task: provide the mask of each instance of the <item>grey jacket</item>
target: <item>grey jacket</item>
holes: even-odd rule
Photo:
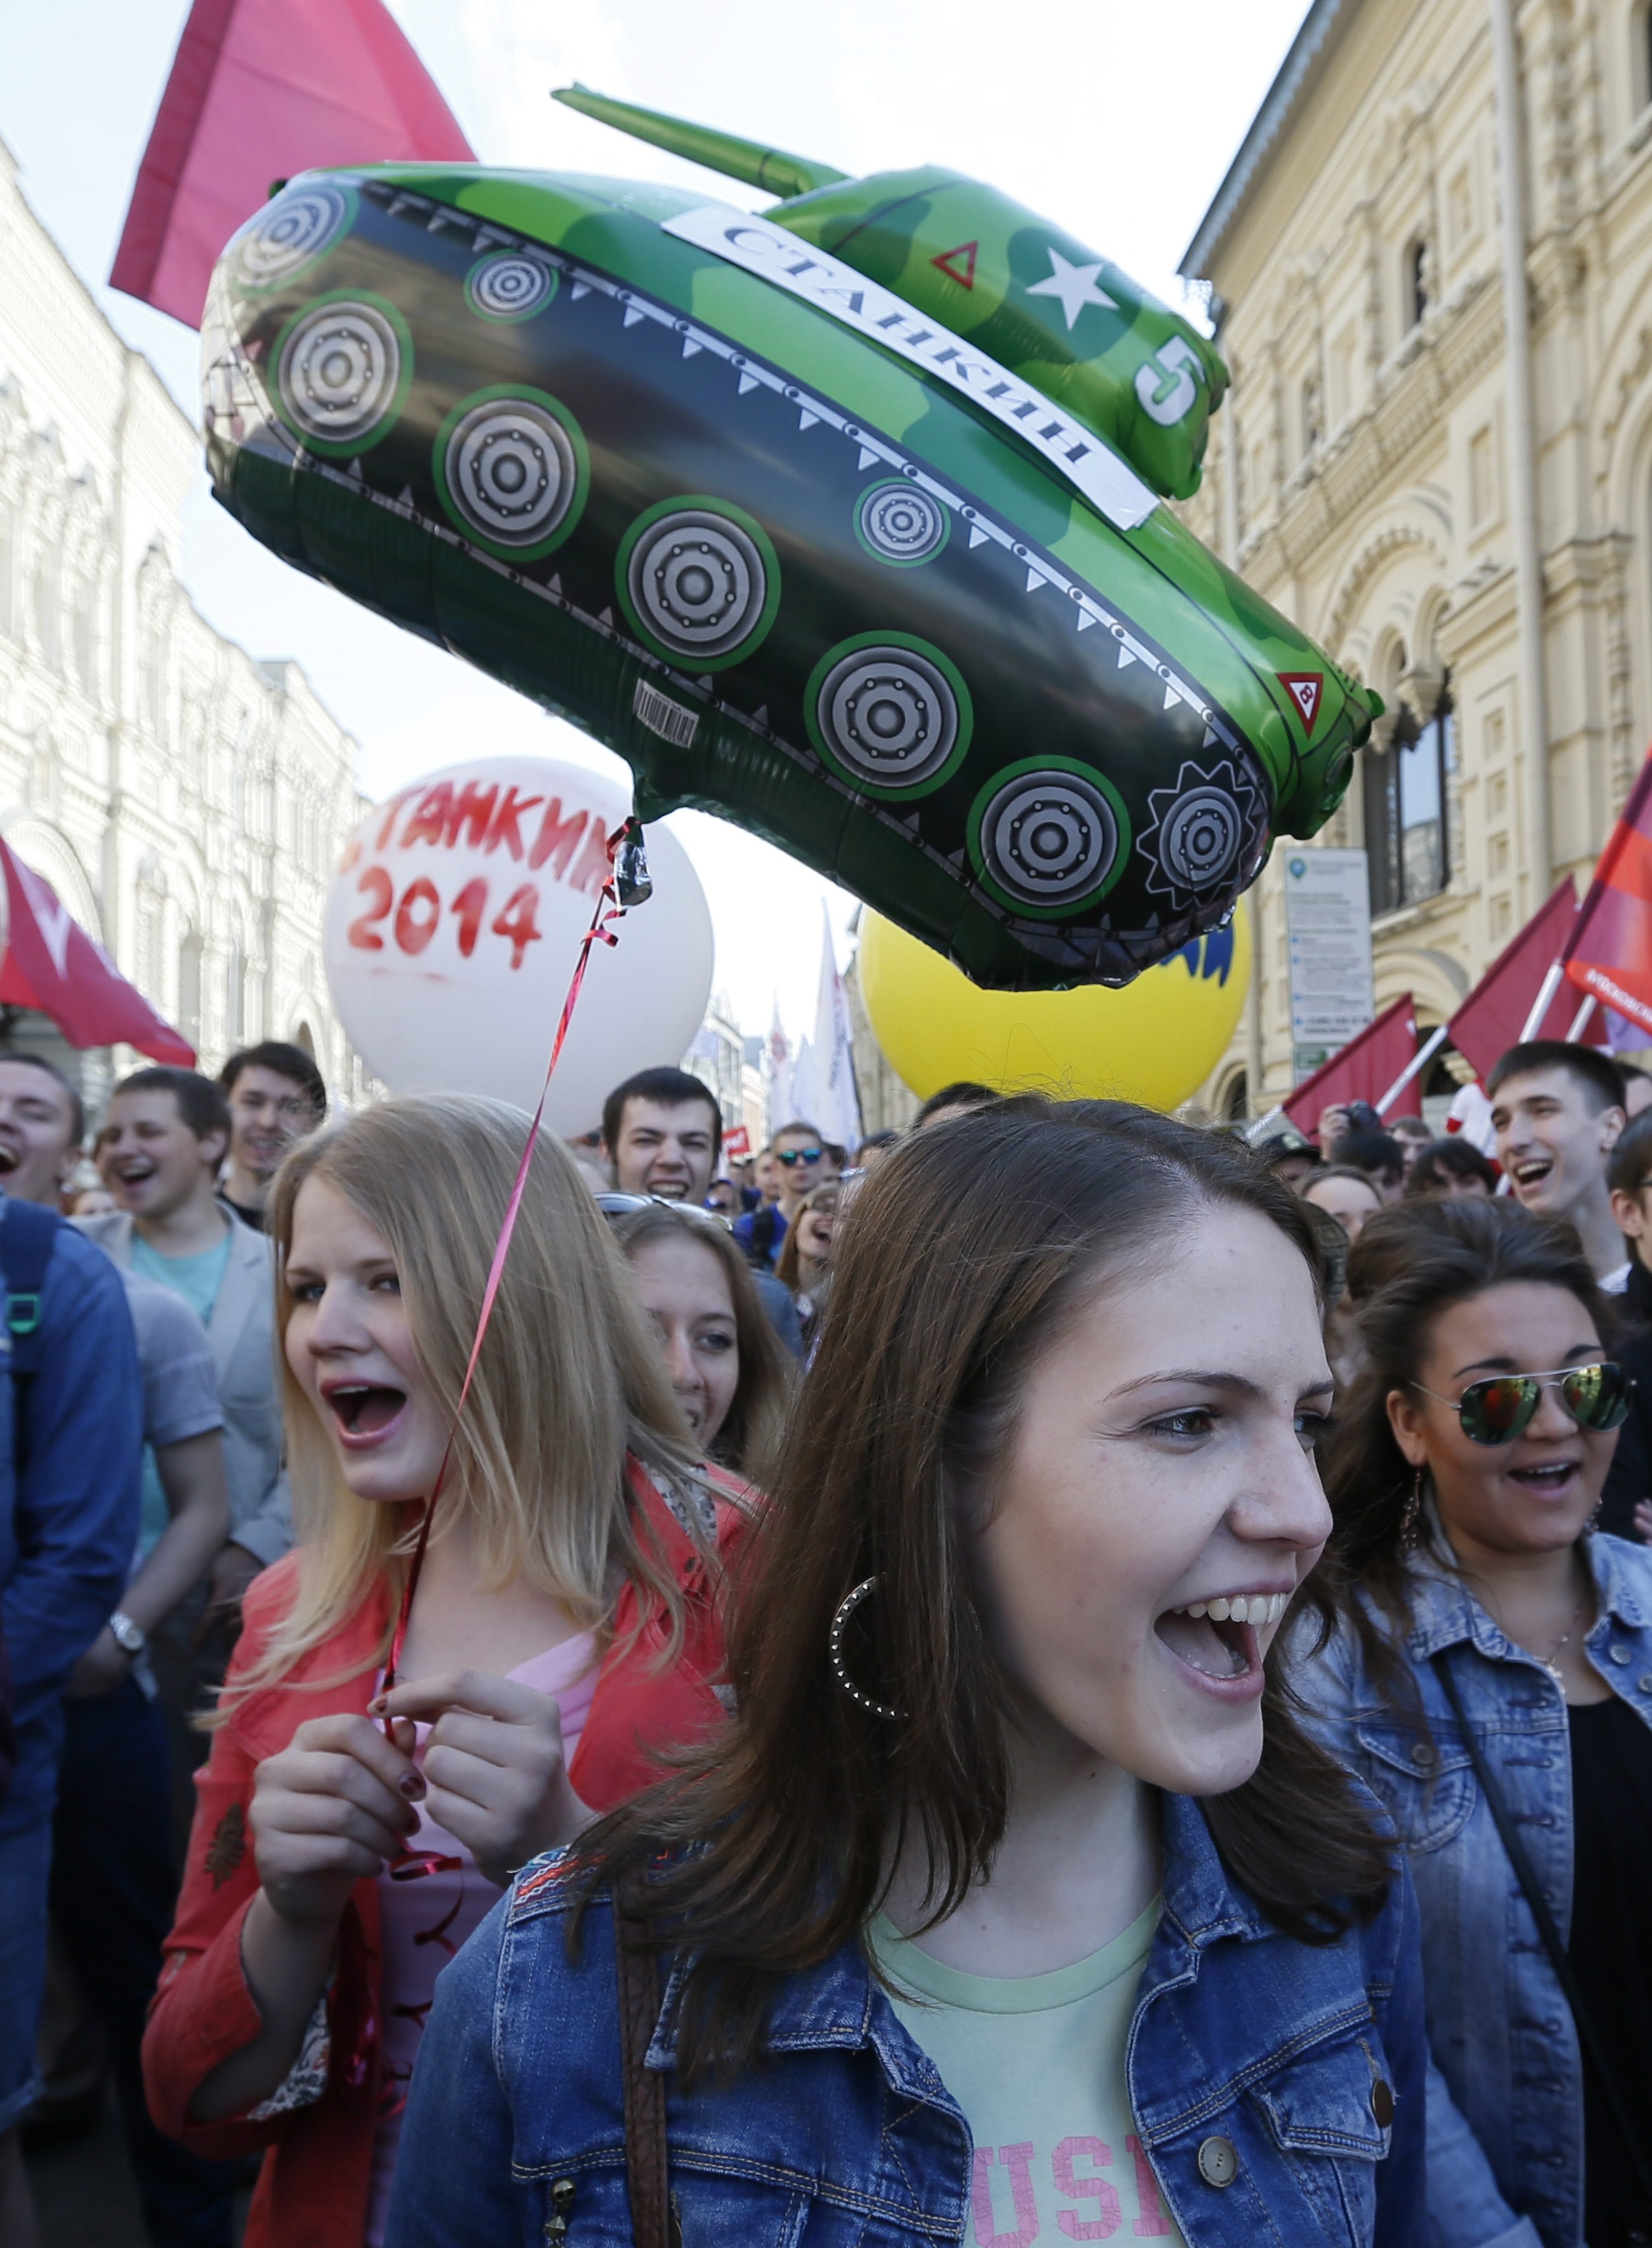
[[[291,1497],[282,1463],[282,1415],[275,1358],[273,1251],[268,1237],[249,1227],[221,1200],[218,1206],[230,1226],[229,1260],[208,1326],[223,1419],[223,1449],[231,1513],[231,1539],[268,1566],[289,1550],[293,1535]],[[129,1212],[115,1212],[73,1220],[78,1229],[105,1251],[120,1268],[130,1270],[134,1223]]]

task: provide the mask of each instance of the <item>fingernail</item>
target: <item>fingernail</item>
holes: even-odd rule
[[[411,1800],[422,1799],[426,1792],[426,1785],[421,1776],[415,1772],[409,1772],[399,1782],[401,1792]]]
[[[387,1705],[388,1695],[381,1694],[373,1698],[368,1706],[369,1713],[377,1717],[384,1714]]]

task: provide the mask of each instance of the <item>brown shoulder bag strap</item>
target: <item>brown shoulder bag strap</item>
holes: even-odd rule
[[[666,2096],[663,2073],[647,2067],[646,2057],[661,2009],[656,1957],[646,1945],[646,1924],[634,1914],[629,1897],[615,1895],[614,1920],[627,2181],[634,2248],[679,2248],[681,2232],[669,2197]]]

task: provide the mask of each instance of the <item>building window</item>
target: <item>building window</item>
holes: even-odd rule
[[[1407,250],[1404,266],[1406,325],[1408,332],[1421,324],[1429,306],[1429,249],[1425,240],[1417,237]]]
[[[1364,809],[1372,913],[1377,916],[1416,903],[1444,889],[1450,874],[1446,827],[1447,778],[1456,764],[1454,723],[1448,680],[1426,721],[1420,722],[1406,703],[1400,704],[1387,747],[1364,759]]]

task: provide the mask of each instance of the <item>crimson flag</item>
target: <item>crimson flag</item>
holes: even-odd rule
[[[194,0],[141,166],[111,276],[112,284],[198,328],[213,264],[230,236],[263,205],[275,182],[312,167],[413,161],[473,162],[474,153],[411,45],[380,0]]]
[[[0,972],[0,1003],[32,1008],[49,1014],[72,1045],[81,1048],[125,1042],[160,1062],[193,1067],[196,1059],[193,1046],[156,1014],[139,990],[120,974],[104,951],[71,916],[47,881],[23,862],[0,839],[9,910],[9,938]]]
[[[1575,985],[1648,1032],[1652,1034],[1652,758],[1649,757],[1597,864],[1595,874],[1577,917],[1565,956],[1566,974]]]
[[[1563,958],[1577,918],[1576,892],[1569,874],[1500,953],[1448,1022],[1450,1041],[1484,1081],[1503,1054],[1520,1041],[1547,974]],[[1565,1040],[1578,1013],[1578,1000],[1562,979],[1555,985],[1542,1020],[1531,1034],[1535,1038]]]
[[[1379,1105],[1414,1059],[1416,1050],[1416,1025],[1412,996],[1408,992],[1378,1014],[1374,1020],[1305,1079],[1280,1105],[1298,1130],[1311,1135],[1325,1107],[1359,1100]],[[1420,1079],[1415,1077],[1393,1102],[1385,1115],[1420,1114]]]

